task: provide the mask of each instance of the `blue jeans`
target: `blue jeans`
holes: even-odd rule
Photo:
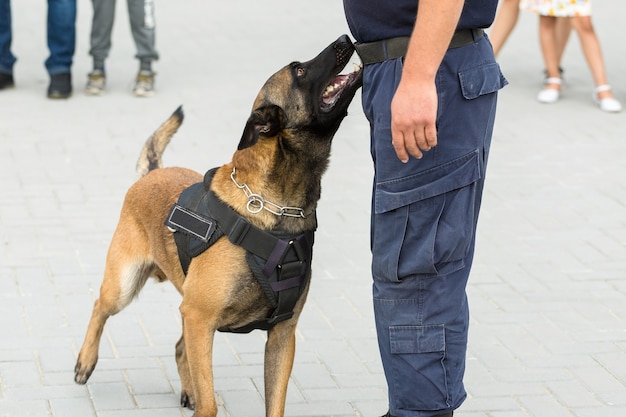
[[[50,75],[70,72],[73,61],[73,57],[75,50],[75,25],[77,10],[76,0],[48,0],[47,31],[47,41],[50,55],[44,63]],[[12,69],[16,59],[11,52],[12,32],[10,0],[0,0],[0,73],[12,73]]]
[[[390,413],[398,417],[430,417],[457,409],[466,397],[463,381],[469,322],[466,288],[473,257],[477,222],[496,109],[497,91],[507,83],[495,61],[489,40],[483,36],[470,45],[448,50],[436,77],[439,102],[437,120],[438,145],[419,159],[412,158],[406,165],[399,161],[392,146],[390,103],[400,79],[403,62],[401,58],[365,66],[362,95],[363,107],[371,128],[371,151],[375,168],[371,235],[374,312],[380,352],[388,387]]]
[[[7,74],[12,74],[12,68],[16,60],[15,56],[11,52],[12,35],[11,18],[11,13],[10,0],[0,0],[0,73]]]

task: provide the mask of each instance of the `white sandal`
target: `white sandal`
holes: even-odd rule
[[[609,112],[619,112],[622,110],[622,106],[619,101],[614,98],[604,98],[602,99],[598,98],[598,93],[611,90],[611,86],[607,84],[596,87],[593,92],[593,99],[594,101],[602,111]]]
[[[554,103],[558,101],[560,97],[560,89],[548,88],[544,88],[537,96],[537,100],[542,103]],[[553,77],[545,79],[545,85],[553,84],[561,86],[562,82],[561,78],[551,78]]]

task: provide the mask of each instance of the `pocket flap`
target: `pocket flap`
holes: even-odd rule
[[[499,65],[496,63],[492,63],[469,69],[459,72],[459,78],[463,96],[467,99],[474,99],[482,95],[492,93],[499,90],[508,84],[501,72]]]
[[[375,195],[375,214],[380,214],[432,197],[466,186],[480,179],[480,160],[478,156],[478,149],[468,154],[444,164],[420,173],[406,177],[387,181],[376,184]]]
[[[445,352],[445,333],[444,324],[439,325],[415,326],[390,326],[390,336],[391,350],[392,354],[407,354],[422,353]]]

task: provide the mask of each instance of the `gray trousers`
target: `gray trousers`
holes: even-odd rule
[[[154,0],[127,0],[128,10],[131,29],[137,52],[135,57],[143,63],[148,63],[159,58],[155,47],[155,33]],[[115,0],[92,0],[94,10],[92,24],[90,42],[90,54],[93,58],[94,67],[104,67],[104,60],[108,57],[111,47],[111,37],[115,14]]]

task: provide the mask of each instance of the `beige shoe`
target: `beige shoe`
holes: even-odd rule
[[[106,80],[105,74],[102,70],[96,69],[88,74],[88,80],[87,84],[85,88],[85,93],[88,95],[92,95],[94,96],[103,94],[105,90],[105,86]]]
[[[140,70],[136,78],[135,85],[133,89],[133,94],[138,97],[149,97],[154,95],[154,84],[155,72],[146,70]]]

